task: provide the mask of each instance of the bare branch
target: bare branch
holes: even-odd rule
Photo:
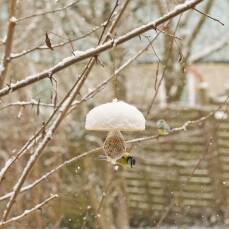
[[[16,10],[16,1],[14,0],[10,0],[8,1],[9,9],[9,16],[8,23],[7,34],[5,44],[5,49],[3,58],[2,69],[0,72],[0,87],[1,89],[3,85],[7,75],[8,67],[9,63],[8,59],[10,56],[13,43],[13,37],[15,28],[16,20],[15,16]]]
[[[57,12],[62,11],[73,6],[78,3],[79,3],[80,0],[75,0],[77,1],[72,1],[74,2],[70,3],[63,7],[47,11],[43,12],[39,12],[32,15],[27,16],[20,18],[17,19],[17,23],[20,23],[26,21],[28,19],[29,19],[39,16],[43,16],[48,14],[52,14]]]
[[[160,18],[145,25],[139,27],[133,30],[126,34],[109,41],[107,41],[103,44],[98,46],[95,48],[87,50],[77,55],[72,57],[68,57],[64,59],[53,67],[49,69],[35,75],[27,77],[27,78],[4,88],[0,92],[0,97],[4,96],[20,88],[22,88],[36,82],[48,77],[62,70],[71,65],[88,58],[99,54],[114,47],[126,42],[131,39],[136,37],[143,33],[147,32],[148,30],[155,29],[160,25],[178,15],[192,8],[204,0],[192,0],[180,5],[176,8],[170,12]]]
[[[104,22],[100,25],[95,27],[90,31],[82,35],[72,39],[67,40],[69,41],[62,42],[55,44],[52,45],[53,48],[56,48],[64,46],[67,44],[80,40],[88,36],[97,31],[103,27],[105,22]],[[46,50],[49,48],[45,45],[39,45],[37,46],[27,50],[23,50],[22,52],[18,53],[12,53],[10,57],[7,59],[12,60],[13,60],[30,53],[39,50]]]
[[[110,22],[111,18],[119,4],[119,0],[116,0],[115,6],[114,7],[109,17],[106,22],[106,24],[105,24],[102,32],[100,36],[99,40],[97,44],[99,45],[103,36],[106,29]]]
[[[191,47],[198,34],[204,23],[206,19],[205,15],[202,14],[193,31],[192,34],[187,41],[187,42],[186,46],[189,47],[189,50],[187,54],[186,53],[187,57],[189,57],[191,50],[190,52],[190,47]],[[206,5],[204,9],[204,13],[207,14],[210,10],[213,4],[213,0],[209,0]]]
[[[2,222],[0,222],[0,226],[4,226],[6,225],[17,221],[20,220],[26,216],[31,214],[36,211],[39,210],[50,201],[58,197],[58,196],[56,193],[55,195],[51,195],[51,196],[35,206],[33,208],[25,210],[22,214],[11,218],[9,220]]]
[[[195,8],[192,8],[199,13],[204,15],[204,16],[209,18],[217,22],[223,26],[224,26],[224,23],[222,22],[218,19],[214,18],[206,13],[203,12]]]
[[[197,53],[192,55],[190,58],[189,62],[191,63],[195,63],[200,61],[206,57],[207,57],[212,54],[220,50],[229,45],[229,41],[228,37],[223,37],[223,38],[214,44],[212,44],[208,47],[204,48],[204,49]]]
[[[153,95],[152,101],[151,101],[146,113],[147,115],[148,116],[149,116],[151,109],[155,101],[158,94],[158,92],[160,88],[162,82],[165,76],[165,73],[167,69],[167,65],[166,65],[163,70],[161,77],[155,91],[154,96]]]
[[[53,169],[48,172],[32,183],[24,187],[20,190],[20,194],[21,193],[25,192],[31,189],[40,183],[45,180],[51,175],[56,172],[60,169],[76,161],[89,155],[93,154],[102,150],[102,147],[98,147],[98,148],[93,149],[89,151],[85,152],[70,159],[65,161]],[[6,195],[0,197],[0,201],[10,198],[12,196],[13,192],[12,192],[5,194]]]
[[[0,112],[1,111],[7,108],[12,107],[19,106],[19,107],[23,106],[21,107],[30,106],[37,106],[37,105],[45,107],[53,108],[54,106],[53,104],[49,104],[38,102],[40,101],[33,100],[31,101],[20,101],[7,104],[0,108]]]

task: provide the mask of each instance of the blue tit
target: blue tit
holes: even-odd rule
[[[162,119],[157,121],[156,126],[157,126],[159,135],[168,135],[171,131],[171,129],[167,122],[164,120]]]
[[[128,165],[132,168],[136,163],[136,161],[134,157],[130,156],[130,154],[126,152],[121,158],[116,161],[116,165],[118,165],[122,167],[126,166],[127,165]]]
[[[116,161],[122,157],[126,151],[126,147],[124,139],[120,131],[118,130],[113,130],[109,132],[105,140],[103,147],[104,152],[107,159],[107,161],[111,162],[112,164],[116,164]]]
[[[131,155],[127,152],[125,152],[122,157],[118,159],[114,162],[112,163],[110,159],[106,156],[104,155],[99,155],[98,159],[101,160],[105,160],[110,162],[114,165],[119,165],[117,166],[125,167],[129,165],[132,168],[136,163],[136,159],[134,157],[130,156]]]

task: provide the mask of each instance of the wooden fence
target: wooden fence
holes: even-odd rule
[[[123,175],[125,180],[129,209],[132,223],[136,219],[140,220],[144,223],[151,225],[156,224],[164,216],[165,218],[163,222],[179,224],[188,223],[198,223],[217,224],[222,223],[229,224],[229,119],[218,120],[213,116],[205,121],[189,128],[188,130],[172,136],[165,137],[161,140],[149,142],[133,149],[134,154],[138,157],[136,168],[123,171]],[[192,109],[174,108],[176,109],[165,108],[152,115],[147,126],[147,133],[151,135],[156,132],[155,121],[162,118],[168,121],[171,127],[175,127],[180,126],[188,120],[194,120],[206,115],[213,109]]]

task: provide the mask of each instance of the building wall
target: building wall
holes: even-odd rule
[[[137,65],[132,65],[122,72],[119,79],[124,82],[126,89],[126,97],[127,101],[132,103],[136,103],[140,105],[148,104],[152,99],[154,95],[155,91],[154,86],[156,75],[156,64],[135,64]],[[209,95],[214,97],[220,95],[225,92],[226,87],[229,87],[229,64],[222,64],[207,63],[194,65],[191,67],[201,76],[194,76],[196,91],[198,88],[200,81],[207,82],[208,86],[208,91]],[[100,82],[112,74],[105,68],[96,67],[93,71],[91,78],[91,80],[88,85],[92,84],[92,88],[96,86],[98,81]],[[96,96],[98,100],[96,101],[106,102],[113,98],[112,86],[111,88],[110,84],[104,91],[106,95],[106,99],[103,95],[105,94],[103,92]],[[160,74],[157,79],[160,80]],[[96,74],[96,77],[92,76]]]

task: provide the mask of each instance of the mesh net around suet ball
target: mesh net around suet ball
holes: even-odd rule
[[[112,159],[116,160],[122,157],[126,150],[125,142],[123,136],[119,130],[114,130],[109,132],[104,143],[104,144],[103,148],[106,156]]]

